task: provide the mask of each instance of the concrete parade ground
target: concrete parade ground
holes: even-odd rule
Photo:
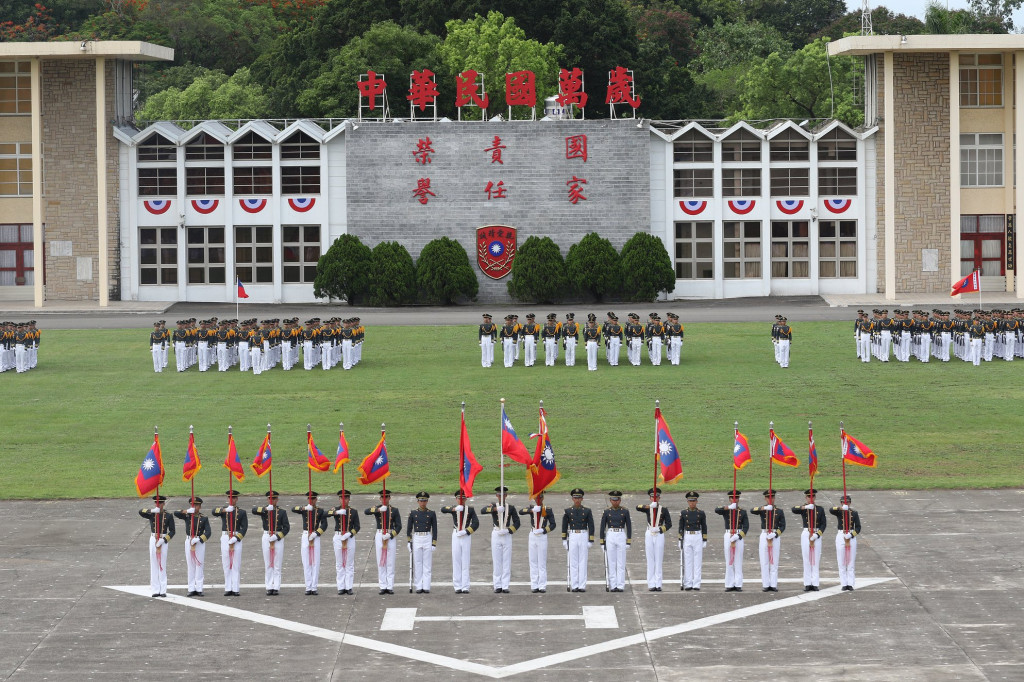
[[[182,533],[170,543],[167,599],[150,597],[146,521],[136,514],[145,501],[0,502],[7,527],[0,549],[0,677],[13,680],[260,679],[316,680],[447,679],[616,680],[1024,680],[1024,652],[1019,635],[1024,622],[1024,554],[1020,542],[1022,490],[856,491],[851,495],[864,525],[856,562],[856,591],[839,591],[833,516],[824,535],[820,592],[802,592],[798,521],[787,508],[802,501],[799,492],[782,491],[776,506],[785,508],[789,527],[782,539],[778,593],[761,592],[754,517],[744,553],[744,592],[724,592],[723,525],[710,509],[724,502],[709,492],[700,497],[710,521],[701,592],[680,592],[676,528],[666,543],[664,592],[647,592],[642,525],[627,555],[627,586],[623,593],[605,592],[602,552],[597,544],[590,550],[588,590],[582,594],[565,591],[566,555],[557,537],[549,537],[547,594],[530,593],[526,536],[513,535],[511,594],[494,594],[491,587],[490,518],[484,518],[472,544],[471,593],[455,595],[451,585],[451,518],[441,515],[431,594],[409,594],[405,534],[399,535],[395,595],[378,596],[370,517],[361,516],[364,532],[357,536],[355,595],[337,596],[331,542],[322,542],[319,596],[305,596],[296,530],[286,539],[281,595],[266,597],[257,524],[243,547],[240,597],[224,597],[217,518],[206,562],[205,598],[188,598]],[[684,492],[674,489],[662,499],[676,521]],[[598,512],[607,505],[603,492],[589,491],[583,503]],[[415,503],[406,496],[392,501],[404,518]],[[818,503],[833,506],[840,493],[823,490]],[[360,511],[375,501],[363,494],[351,502]],[[552,495],[558,520],[569,499]],[[742,497],[746,508],[761,500],[750,490]],[[429,507],[436,510],[451,499],[435,495]],[[622,501],[631,510],[642,500],[633,494]],[[247,509],[263,500],[244,497],[238,504]],[[184,499],[170,499],[167,510],[182,508]],[[478,489],[477,509],[491,498]],[[642,515],[633,511],[634,526],[642,524]],[[208,509],[224,501],[207,499]]]

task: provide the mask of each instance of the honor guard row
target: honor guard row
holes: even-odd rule
[[[786,317],[782,315],[776,315],[774,323],[772,327],[771,334],[774,351],[775,361],[783,368],[788,368],[789,364],[790,352],[792,337],[792,330]]]
[[[338,504],[326,510],[318,505],[319,494],[310,490],[303,503],[287,508],[278,507],[279,494],[273,490],[266,492],[266,503],[251,508],[252,519],[259,517],[266,595],[279,595],[283,562],[291,527],[288,511],[302,519],[298,546],[307,595],[318,595],[322,535],[332,531],[337,594],[352,595],[356,560],[356,537],[360,530],[359,514],[351,510],[349,490],[338,490]],[[625,585],[626,554],[635,533],[630,511],[621,506],[622,491],[609,491],[609,505],[596,523],[592,510],[583,506],[584,490],[575,487],[570,493],[572,504],[561,512],[560,531],[566,558],[567,591],[586,592],[589,551],[597,539],[603,552],[606,591],[623,592]],[[492,588],[496,594],[510,593],[513,535],[527,529],[531,592],[543,593],[547,591],[548,537],[559,527],[553,510],[539,493],[528,505],[517,509],[508,500],[508,488],[499,486],[494,500],[479,511],[491,519]],[[742,592],[744,543],[750,531],[750,516],[758,516],[761,526],[758,544],[763,592],[777,592],[782,537],[787,528],[785,510],[775,506],[775,490],[764,490],[764,504],[748,511],[739,505],[740,491],[728,492],[728,503],[713,510],[724,522],[725,591]],[[201,497],[193,497],[188,508],[170,513],[163,509],[167,498],[157,495],[152,508],[138,511],[150,523],[149,558],[152,596],[166,596],[168,546],[176,534],[175,518],[182,522],[189,597],[203,597],[206,545],[213,536],[210,517],[204,516]],[[405,542],[409,555],[409,591],[424,594],[431,591],[432,564],[439,531],[437,514],[428,508],[429,492],[416,494],[417,507],[407,515]],[[687,505],[679,514],[676,536],[680,553],[680,590],[700,592],[708,529],[706,513],[698,507],[699,493],[691,490],[685,494]],[[378,503],[362,512],[374,518],[373,539],[379,594],[394,594],[397,538],[403,529],[401,512],[391,505],[391,491],[383,489]],[[237,507],[239,492],[228,490],[224,506],[215,507],[210,514],[221,521],[220,550],[226,596],[239,596],[239,570],[250,525],[246,511]],[[649,502],[635,506],[643,519],[648,591],[662,592],[666,538],[673,527],[672,513],[660,504],[661,488],[648,489]],[[470,593],[470,552],[473,535],[480,529],[480,518],[461,492],[456,490],[454,503],[439,510],[452,519],[452,580],[456,594]],[[825,508],[814,503],[818,490],[807,489],[804,503],[790,508],[790,513],[800,518],[804,591],[818,591],[820,562],[827,522]],[[828,513],[836,518],[835,546],[842,590],[854,590],[857,539],[861,532],[860,514],[850,507],[851,499],[847,495]]]
[[[588,370],[597,370],[598,351],[603,341],[605,358],[610,366],[618,366],[621,346],[625,338],[627,358],[632,365],[639,365],[641,361],[641,349],[646,343],[650,364],[661,365],[663,353],[672,365],[679,365],[684,331],[677,314],[670,312],[666,314],[667,321],[663,323],[657,313],[650,313],[647,325],[641,325],[638,314],[629,313],[627,325],[620,325],[615,312],[608,312],[606,321],[598,328],[596,314],[589,313],[584,326],[576,322],[574,313],[566,313],[564,322],[559,322],[555,313],[549,314],[543,326],[537,323],[535,314],[526,315],[526,325],[519,324],[517,315],[506,315],[502,326],[496,326],[490,314],[484,314],[478,332],[482,367],[491,367],[494,359],[494,345],[500,341],[505,368],[513,366],[522,352],[524,365],[530,367],[536,363],[538,341],[543,345],[545,366],[554,366],[558,358],[559,345],[565,354],[565,366],[575,366],[577,348],[581,341],[587,354]]]
[[[20,373],[28,371],[36,367],[40,335],[35,320],[24,322],[0,321],[0,373],[13,369]]]
[[[893,356],[897,361],[908,362],[912,356],[922,362],[929,362],[930,357],[946,363],[953,357],[978,365],[983,361],[991,361],[995,356],[1009,362],[1016,357],[1024,357],[1024,310],[954,310],[952,320],[950,312],[937,309],[931,311],[895,309],[893,318],[886,309],[874,309],[870,317],[864,310],[859,310],[855,326],[855,337],[857,356],[862,362],[870,362],[872,357],[884,362],[889,362],[891,347]]]
[[[168,362],[168,348],[173,345],[177,370],[182,373],[196,364],[202,373],[215,367],[220,371],[228,371],[237,364],[240,371],[260,374],[280,364],[283,370],[289,370],[299,362],[301,350],[304,369],[311,370],[317,366],[327,371],[340,363],[344,369],[350,369],[360,361],[365,330],[358,317],[346,319],[335,318],[325,321],[314,318],[301,325],[298,318],[280,319],[219,320],[215,317],[197,322],[195,318],[179,320],[173,333],[168,331],[163,320],[154,323],[150,343],[154,372],[161,372]]]

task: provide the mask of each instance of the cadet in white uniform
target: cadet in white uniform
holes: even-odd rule
[[[457,594],[469,593],[470,589],[470,566],[472,535],[479,529],[479,521],[475,509],[471,506],[466,505],[466,498],[461,489],[455,492],[455,505],[442,507],[440,513],[452,515],[453,521],[452,546],[452,558],[453,586]]]
[[[548,533],[553,532],[556,527],[553,511],[550,507],[545,506],[543,502],[544,497],[543,493],[539,493],[535,498],[532,506],[522,508],[519,513],[525,518],[530,519],[530,534],[528,542],[531,589],[532,593],[545,593],[547,584],[547,565]]]
[[[660,504],[661,489],[655,487],[646,491],[650,499],[650,504],[641,504],[636,507],[637,511],[644,513],[646,517],[646,527],[645,548],[647,563],[647,579],[648,591],[662,592],[665,534],[672,526],[670,512]]]
[[[508,487],[497,486],[495,490],[497,497],[497,501],[484,507],[480,513],[491,515],[493,524],[491,540],[491,548],[493,568],[492,575],[493,588],[495,593],[508,593],[509,589],[511,570],[511,536],[520,526],[520,519],[515,508],[508,505],[507,497]]]

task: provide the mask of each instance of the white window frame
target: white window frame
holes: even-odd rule
[[[677,221],[674,226],[675,262],[676,278],[691,280],[714,280],[714,221]]]
[[[324,226],[320,225],[282,225],[282,283],[287,284],[313,284],[315,277],[317,264],[322,253],[321,236]],[[289,249],[294,249],[298,259],[292,259],[288,258]],[[298,229],[298,239],[294,239],[289,232],[294,229]],[[310,228],[316,228],[316,234],[311,238],[307,233]],[[315,248],[315,258],[306,258],[314,252],[306,250]],[[297,277],[295,272],[297,268]]]
[[[960,138],[960,187],[1004,187],[1004,138],[1002,133],[961,133]]]
[[[188,285],[220,285],[226,283],[226,234],[224,225],[211,225],[207,226],[189,226],[185,229],[186,237],[186,276]],[[210,242],[210,230],[220,230],[220,241]],[[201,230],[203,237],[203,241],[191,241]],[[201,281],[193,280],[193,276],[201,274]],[[201,258],[197,257],[201,253]]]
[[[764,226],[761,220],[748,220],[746,221],[724,221],[723,226],[723,279],[762,279],[762,239]],[[729,255],[734,245],[738,245],[738,256]],[[748,236],[748,228],[756,228],[756,236]],[[728,273],[734,265],[737,274]]]
[[[178,285],[178,226],[173,226],[139,227],[139,282],[141,286]],[[152,270],[156,275],[156,282],[145,282],[143,274]],[[154,258],[154,263],[145,263],[144,253],[152,250]],[[147,232],[153,232],[155,239],[152,243],[144,242],[143,235]],[[166,242],[162,241],[164,234],[173,237],[173,241]]]
[[[808,220],[777,220],[770,223],[770,256],[771,278],[776,279],[806,279],[810,277],[810,232]],[[776,236],[776,227],[786,226],[786,236]],[[803,226],[803,235],[794,234],[796,226]],[[777,266],[784,266],[785,274],[777,274]],[[804,270],[803,274],[795,275],[794,270]],[[802,255],[794,255],[798,251],[803,251]]]
[[[12,165],[11,169],[0,167],[0,196],[31,196],[33,192],[32,177],[32,156],[31,143],[20,143],[6,142],[0,144],[0,166]],[[8,187],[13,188],[13,193],[6,191]]]
[[[1003,104],[1003,61],[1001,53],[981,53],[977,54],[960,54],[959,59],[959,74],[960,108],[1001,108]],[[991,92],[981,93],[982,82],[993,87]]]
[[[234,232],[235,266],[237,275],[243,283],[266,284],[273,284],[274,279],[273,262],[273,225],[235,225]],[[242,233],[248,229],[248,237]]]
[[[856,219],[846,219],[844,220],[822,220],[818,222],[819,237],[819,279],[853,279],[857,277],[858,259],[858,224]],[[844,228],[852,227],[854,236],[844,235]],[[830,269],[836,274],[825,274]],[[849,274],[843,274],[844,265]],[[847,255],[843,255],[845,246]],[[826,236],[830,231],[833,236]],[[830,250],[833,255],[826,255]]]

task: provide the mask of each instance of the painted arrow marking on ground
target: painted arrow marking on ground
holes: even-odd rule
[[[536,671],[552,666],[627,647],[641,644],[784,608],[809,603],[841,594],[841,588],[836,586],[821,590],[741,608],[707,617],[619,638],[502,667],[489,666],[364,637],[334,631],[267,615],[171,594],[159,600],[165,603],[207,611],[326,640],[397,656],[418,662],[426,662],[453,670],[499,679]],[[150,599],[150,585],[140,586],[106,586],[110,589]],[[858,590],[896,579],[896,577],[858,579]]]
[[[379,630],[384,631],[412,631],[416,622],[446,622],[493,621],[503,622],[514,621],[555,621],[582,620],[586,629],[618,629],[618,624],[614,606],[584,605],[581,615],[568,614],[530,615],[440,616],[416,616],[417,608],[386,608]]]

